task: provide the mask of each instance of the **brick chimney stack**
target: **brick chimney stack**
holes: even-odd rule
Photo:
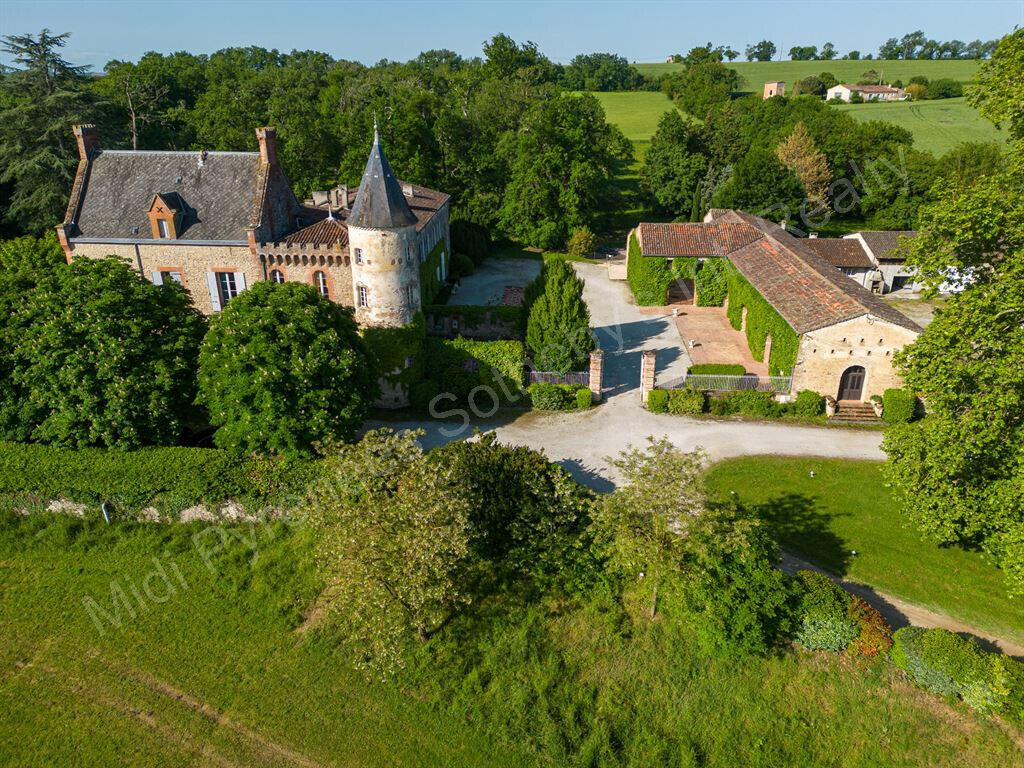
[[[97,128],[94,124],[73,125],[73,132],[76,138],[78,148],[81,160],[86,160],[99,149],[99,140]]]
[[[277,153],[276,130],[274,127],[261,127],[256,129],[256,134],[258,139],[261,162],[273,165],[277,163]]]

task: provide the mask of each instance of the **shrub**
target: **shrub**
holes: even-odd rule
[[[452,258],[451,266],[453,274],[456,278],[466,277],[473,274],[475,267],[473,260],[468,256],[462,253],[455,253]]]
[[[801,390],[797,395],[794,404],[794,410],[796,414],[803,417],[812,418],[821,415],[824,411],[824,399],[819,393],[809,390]]]
[[[753,389],[730,392],[712,399],[721,401],[721,411],[718,415],[729,415],[738,413],[744,415],[764,418],[779,416],[782,410],[780,404],[775,402],[773,394],[769,392],[761,392]],[[713,407],[712,412],[716,413]]]
[[[526,328],[526,342],[536,368],[543,371],[552,371],[562,374],[581,368],[595,345],[590,329],[590,311],[583,299],[583,282],[572,267],[563,261],[551,261],[544,269],[544,291],[531,303]]]
[[[379,391],[377,376],[357,329],[352,310],[325,299],[310,285],[299,283],[278,284],[260,281],[234,298],[213,320],[202,346],[199,362],[199,400],[208,407],[211,423],[219,427],[213,439],[219,447],[238,452],[266,452],[285,455],[309,455],[317,443],[353,439]]]
[[[859,632],[855,640],[847,647],[846,652],[853,656],[884,656],[892,647],[892,630],[888,623],[879,611],[859,597],[852,595],[848,609],[848,616],[857,624]]]
[[[929,82],[926,87],[926,98],[931,99],[936,99],[955,98],[963,95],[963,86],[959,81],[948,78],[942,78]]]
[[[589,259],[594,256],[596,244],[596,238],[593,232],[589,229],[584,227],[574,229],[567,243],[566,248],[568,255],[574,258],[582,258]]]
[[[669,393],[667,390],[653,389],[648,393],[647,402],[647,406],[648,410],[654,413],[664,413],[668,411]]]
[[[701,390],[681,388],[669,391],[668,411],[674,414],[697,415],[703,413],[705,404],[705,394]]]
[[[593,394],[589,388],[590,387],[580,387],[576,392],[576,406],[578,410],[586,410],[591,407],[593,400]]]
[[[522,341],[478,341],[464,338],[446,339],[427,337],[424,342],[424,373],[426,378],[436,382],[440,392],[452,394],[458,401],[465,402],[474,388],[482,385],[488,388],[501,403],[515,402],[521,395],[524,376],[524,353]],[[490,407],[489,398],[481,394],[477,403],[484,409]],[[445,402],[445,407],[453,402],[448,398]]]
[[[722,375],[741,376],[746,373],[745,365],[737,364],[706,363],[693,365],[689,367],[687,373],[695,375]]]
[[[410,387],[409,395],[411,407],[417,410],[426,412],[429,408],[430,404],[434,397],[440,393],[440,388],[436,381],[429,379],[423,379],[413,383]]]
[[[883,420],[888,424],[908,423],[913,419],[916,406],[916,398],[914,394],[904,389],[887,389],[883,395]]]
[[[555,384],[544,382],[535,382],[529,386],[527,390],[534,408],[539,410],[562,411],[576,410],[578,401],[577,387],[571,385]],[[584,390],[589,393],[589,389]]]
[[[795,639],[804,647],[813,650],[824,650],[838,653],[844,651],[859,636],[859,625],[849,614],[850,595],[834,583],[825,575],[816,571],[802,570],[797,572],[796,577],[802,592],[797,608],[798,628]]]
[[[22,330],[11,339],[17,364],[11,375],[16,389],[24,393],[21,415],[34,440],[78,447],[96,445],[129,449],[145,445],[178,443],[193,412],[196,363],[206,323],[179,285],[158,286],[143,279],[121,259],[111,257],[98,260],[76,259],[69,268],[57,270],[24,298],[12,322]]]
[[[999,664],[1005,671],[1006,687],[1007,692],[1004,704],[1004,713],[1010,720],[1020,728],[1024,728],[1024,662],[1004,656],[999,658]]]
[[[907,673],[914,682],[929,691],[951,698],[961,698],[976,710],[986,713],[994,712],[1001,708],[1007,696],[1007,677],[1004,665],[993,663],[992,656],[981,651],[974,642],[944,629],[937,628],[903,627],[894,634],[894,647],[891,654],[892,661]]]

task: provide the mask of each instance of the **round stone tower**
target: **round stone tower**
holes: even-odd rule
[[[373,144],[352,210],[347,221],[356,320],[361,326],[398,327],[410,323],[420,307],[420,288],[416,225],[417,221],[407,202],[401,185],[394,175],[380,145],[379,134],[375,123]]]

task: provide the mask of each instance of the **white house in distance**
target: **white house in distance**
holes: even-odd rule
[[[908,94],[902,89],[887,85],[871,85],[849,84],[836,84],[827,90],[826,99],[830,100],[838,97],[846,102],[850,102],[853,93],[858,93],[864,101],[898,101],[908,99]]]

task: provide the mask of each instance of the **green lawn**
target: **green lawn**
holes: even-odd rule
[[[726,62],[727,66],[736,70],[743,79],[744,90],[761,92],[764,81],[783,80],[788,86],[805,77],[826,71],[831,73],[842,82],[857,81],[864,72],[872,68],[881,75],[884,81],[901,80],[905,83],[913,76],[922,75],[930,79],[949,78],[964,82],[970,80],[978,68],[978,62],[971,60],[877,60],[870,61],[835,60],[831,61],[816,61]],[[682,68],[680,64],[653,63],[634,63],[635,67],[644,75],[656,75]]]
[[[712,492],[724,498],[734,489],[743,503],[755,506],[769,523],[782,547],[832,572],[918,604],[950,615],[979,628],[1021,643],[1024,639],[1024,606],[1021,601],[1008,598],[1002,573],[979,554],[955,548],[943,548],[923,539],[902,519],[883,480],[880,463],[819,459],[758,457],[732,460],[713,466],[708,479]]]
[[[908,130],[913,134],[915,148],[926,150],[938,156],[953,148],[958,143],[968,141],[1007,141],[1006,132],[997,130],[992,123],[982,117],[961,98],[913,102],[908,101],[872,104],[851,104],[835,105],[836,109],[848,112],[859,121],[878,120],[892,123]]]
[[[257,536],[257,556],[236,539],[254,535],[251,528],[81,522],[40,513],[30,518],[0,512],[0,764],[7,766],[72,765],[360,766],[677,765],[727,766],[836,765],[853,768],[893,765],[1002,767],[1018,758],[1013,742],[996,724],[906,685],[893,667],[880,660],[853,663],[840,657],[791,652],[740,659],[711,659],[696,650],[685,624],[659,622],[622,633],[615,606],[585,608],[560,603],[471,629],[462,621],[440,645],[428,667],[396,684],[371,683],[354,672],[329,635],[304,640],[293,632],[297,608],[308,604],[316,590],[301,564],[310,555],[301,528]],[[90,595],[109,610],[112,583],[143,596],[134,618],[122,611],[123,625],[96,630],[82,603]],[[233,543],[206,568],[191,537],[222,529]],[[146,575],[157,571],[154,558],[175,588]]]
[[[664,113],[675,109],[671,100],[662,92],[644,92],[596,92],[592,94],[600,101],[605,111],[608,121],[618,126],[628,138],[636,145],[640,143],[648,144],[656,129],[659,120]]]

